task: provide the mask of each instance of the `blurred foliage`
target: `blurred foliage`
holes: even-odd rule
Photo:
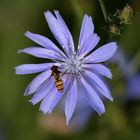
[[[44,35],[52,39],[57,44],[50,32],[44,17],[44,11],[58,9],[66,22],[72,33],[76,44],[77,45],[78,38],[83,15],[86,13],[92,16],[95,26],[95,30],[101,38],[101,44],[105,43],[109,38],[107,31],[103,30],[105,23],[100,6],[97,0],[58,0],[60,1],[52,0],[41,0],[37,1],[31,0],[1,0],[0,3],[0,140],[41,140],[68,139],[78,140],[82,139],[89,140],[93,139],[97,140],[118,140],[122,139],[125,140],[140,139],[140,101],[127,101],[126,99],[127,93],[125,93],[125,83],[126,79],[122,75],[116,63],[111,65],[112,71],[114,76],[112,81],[109,84],[114,98],[114,102],[106,102],[106,113],[101,117],[94,113],[82,131],[77,131],[65,126],[64,115],[58,117],[53,111],[53,115],[57,123],[51,123],[56,126],[52,127],[50,123],[44,123],[47,121],[51,122],[47,115],[44,115],[38,111],[39,105],[33,106],[27,101],[32,97],[23,97],[24,89],[35,75],[21,76],[15,76],[14,67],[20,64],[27,63],[40,63],[45,61],[43,60],[37,59],[28,55],[17,55],[17,50],[28,47],[34,43],[26,38],[25,39],[24,32],[28,30],[36,33]],[[132,20],[132,24],[126,26],[122,36],[116,40],[119,42],[120,46],[127,56],[128,60],[133,60],[134,57],[140,49],[140,14],[139,16],[140,8],[140,0],[116,0],[118,1],[104,0],[107,7],[108,13],[114,13],[118,9],[122,9],[126,3],[130,4],[134,11],[138,13]],[[140,71],[140,62],[137,67]],[[61,130],[56,129],[55,127],[61,128]],[[111,40],[117,39],[115,37]],[[137,60],[140,58],[138,55]]]

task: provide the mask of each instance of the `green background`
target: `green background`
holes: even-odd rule
[[[127,94],[125,91],[125,80],[120,71],[117,64],[112,64],[108,66],[112,68],[113,78],[109,83],[114,98],[114,102],[106,102],[106,113],[100,118],[96,113],[92,114],[90,120],[88,120],[87,125],[80,131],[65,126],[65,115],[58,115],[54,112],[51,116],[45,115],[38,111],[39,105],[33,106],[28,102],[31,97],[27,97],[23,96],[26,87],[32,78],[37,75],[25,75],[21,76],[15,75],[14,67],[24,63],[38,63],[45,62],[44,60],[38,59],[25,54],[18,55],[17,50],[30,46],[35,44],[24,36],[25,31],[29,30],[30,31],[47,36],[56,42],[51,33],[45,20],[44,12],[48,10],[59,10],[59,11],[70,29],[77,45],[82,18],[85,13],[92,16],[95,26],[95,30],[101,38],[101,44],[107,42],[105,41],[110,39],[105,29],[105,22],[98,0],[10,0],[0,0],[0,140],[43,140],[68,139],[79,140],[83,139],[88,140],[136,140],[140,139],[140,102],[133,100],[126,101]],[[136,14],[132,20],[132,24],[126,26],[122,36],[119,37],[120,46],[123,50],[129,60],[132,60],[140,49],[140,0],[134,0],[130,1],[124,0],[106,0],[105,3],[107,7],[108,13],[114,13],[116,9],[122,9],[126,3],[131,2],[131,5]],[[138,70],[140,68],[140,64],[137,63]],[[139,60],[140,56],[138,56],[137,61]]]

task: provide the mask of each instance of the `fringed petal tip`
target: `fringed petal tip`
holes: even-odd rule
[[[27,53],[23,51],[25,51],[29,48],[25,48],[23,49],[19,49],[17,50],[17,54],[25,53]]]
[[[29,102],[33,105],[37,104],[39,102],[36,98],[36,100],[32,98],[32,99],[29,100]],[[33,97],[34,97],[34,96],[33,95]]]
[[[71,116],[69,119],[66,115],[66,125],[69,125],[70,120],[71,122]]]
[[[102,116],[105,112],[105,107],[103,105],[102,109],[98,110],[98,112],[97,112],[99,116]]]
[[[14,68],[14,73],[17,74],[18,74],[17,69],[18,66],[17,66],[15,67]]]
[[[66,125],[68,126],[69,125],[69,121],[66,120]]]
[[[17,75],[21,75],[21,71],[20,66],[21,65],[14,67],[15,73]]]
[[[15,74],[20,75],[18,68],[19,70],[19,66],[15,66],[17,67],[14,67]]]
[[[99,110],[97,111],[96,109],[96,111],[100,117],[101,116],[105,113],[105,108],[105,107],[101,109],[103,110]]]
[[[45,11],[44,14],[46,17],[49,13],[50,14],[52,13],[49,11]]]
[[[44,12],[45,17],[53,13],[48,10]],[[60,13],[59,12],[58,10],[54,10],[55,15]]]
[[[44,12],[44,13],[46,20],[53,16],[55,16],[51,13],[53,12],[47,11]]]
[[[112,79],[113,77],[112,73],[109,73],[111,74],[107,76],[109,77],[106,76],[107,78]]]
[[[98,112],[98,115],[101,116],[105,113],[105,110],[101,112]]]
[[[17,55],[18,54],[22,53],[22,50],[18,49],[17,51]]]
[[[55,15],[59,15],[57,14],[61,15],[60,14],[58,10],[54,10]]]
[[[49,114],[53,113],[52,112],[52,110],[46,111],[43,109],[39,108],[40,113],[41,111],[44,115]]]
[[[28,96],[35,93],[35,92],[32,91],[31,93],[29,86],[31,85],[29,84],[27,88],[26,88],[24,92],[24,96]]]
[[[24,34],[25,36],[29,36],[27,35],[30,34],[30,31],[26,31]]]
[[[30,96],[25,92],[24,92],[24,96]],[[34,93],[29,93],[32,94]],[[29,100],[29,102],[30,102],[30,101]]]
[[[39,111],[40,111],[44,114],[46,114],[41,107],[40,105]]]
[[[33,106],[34,105],[36,104],[31,100],[33,99],[29,100],[29,104],[30,102]]]
[[[111,96],[109,100],[113,102],[114,100],[112,96]]]
[[[113,98],[110,92],[107,93],[103,95],[109,100],[113,102]],[[107,96],[107,94],[108,94],[108,95]]]

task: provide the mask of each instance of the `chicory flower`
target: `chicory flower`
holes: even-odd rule
[[[27,37],[39,45],[40,46],[26,48],[22,50],[19,50],[19,53],[26,53],[34,56],[39,58],[43,58],[52,60],[52,62],[40,64],[24,64],[16,67],[16,74],[29,74],[41,72],[29,85],[25,91],[25,95],[29,95],[34,94],[34,95],[30,101],[33,105],[41,101],[40,110],[44,113],[51,113],[57,104],[64,94],[66,94],[65,108],[66,122],[68,124],[73,114],[76,104],[77,99],[80,94],[83,94],[87,100],[90,106],[100,115],[105,112],[105,108],[103,103],[100,98],[98,93],[100,93],[107,98],[112,101],[113,99],[110,92],[108,88],[99,76],[101,75],[111,79],[112,77],[111,71],[105,66],[101,63],[111,58],[114,54],[116,52],[117,46],[116,42],[111,42],[100,47],[95,50],[95,48],[99,42],[100,38],[94,31],[94,25],[90,16],[84,15],[81,28],[79,40],[78,47],[75,46],[73,40],[72,36],[69,30],[64,21],[60,15],[58,11],[54,11],[55,15],[48,11],[44,14],[50,29],[56,39],[60,45],[59,48],[49,39],[41,35],[32,33],[28,31],[24,34]],[[63,81],[63,92],[59,92],[55,85],[55,80],[52,74],[51,66],[57,66],[60,73],[60,77]]]

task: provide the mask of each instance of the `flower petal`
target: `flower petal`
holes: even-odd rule
[[[28,31],[25,33],[25,36],[32,40],[43,47],[44,47],[49,50],[51,50],[57,52],[57,53],[62,55],[63,57],[64,55],[64,54],[51,40],[41,35],[32,33]]]
[[[79,58],[81,56],[82,57],[86,55],[92,50],[94,49],[99,42],[100,38],[101,37],[97,36],[97,34],[93,34],[89,36],[88,39],[85,40],[85,41],[79,50]]]
[[[100,115],[104,113],[105,112],[105,108],[103,103],[99,97],[94,90],[84,78],[82,76],[81,81],[82,85],[85,95],[87,98],[86,98],[93,109]]]
[[[117,49],[117,45],[116,42],[113,42],[109,43],[99,48],[92,53],[83,60],[84,63],[94,63],[101,62],[105,61],[109,59],[113,56]]]
[[[67,38],[69,46],[73,53],[74,51],[74,44],[72,36],[66,24],[61,16],[58,11],[54,11],[56,16],[59,23],[64,27],[68,37],[68,40]]]
[[[81,46],[82,48],[83,43],[89,38],[89,36],[93,34],[94,30],[94,26],[92,20],[92,18],[90,16],[86,15],[85,14],[82,22],[82,24],[80,34],[78,48],[79,50]]]
[[[88,69],[92,72],[95,72],[104,76],[108,78],[112,79],[112,74],[110,70],[110,69],[105,66],[101,64],[84,64],[84,66],[82,66],[86,69]]]
[[[31,100],[32,103],[35,104],[42,100],[43,98],[42,104],[41,102],[40,110],[41,110],[45,113],[51,113],[52,111],[58,103],[64,94],[67,90],[68,86],[69,88],[70,79],[71,78],[67,79],[69,77],[63,77],[64,91],[61,93],[60,94],[55,86],[54,81],[54,79],[53,78],[49,78],[49,80],[47,80],[37,89],[36,93]]]
[[[75,77],[73,82],[72,80],[71,83],[71,84],[67,94],[65,108],[66,122],[66,124],[68,124],[73,114],[75,108],[77,97],[78,88],[77,87],[77,81]]]
[[[54,86],[54,82],[53,78],[50,77],[50,78],[44,81],[38,88],[36,92],[30,101],[33,105],[34,105],[40,101],[47,95],[48,95],[48,94],[50,91],[50,89],[51,91],[53,87],[54,89],[55,84]]]
[[[55,63],[43,63],[41,64],[23,64],[16,67],[15,66],[16,72],[16,74],[29,74],[36,73],[44,71],[48,69],[53,65],[55,65]]]
[[[34,56],[39,58],[54,59],[58,60],[62,60],[62,57],[58,56],[58,54],[53,51],[49,50],[45,49],[47,48],[35,47],[28,47],[30,48],[26,48],[22,50],[19,50],[18,53],[26,53]]]
[[[25,95],[29,95],[34,93],[35,91],[36,93],[37,88],[48,78],[49,78],[52,72],[51,70],[46,70],[48,71],[43,72],[37,76],[37,77],[33,79],[26,89],[25,91]]]
[[[46,97],[45,95],[45,97],[41,103],[40,108],[41,112],[42,110],[44,114],[45,112],[45,114],[49,112],[51,104],[57,93],[58,94],[59,94],[56,88],[55,89],[55,85],[54,87],[47,95]]]
[[[43,106],[45,106],[46,105],[42,105],[42,111],[45,113],[51,113],[52,111],[58,103],[67,90],[69,86],[70,81],[70,77],[66,76],[63,76],[62,80],[63,79],[64,89],[65,90],[61,93],[60,94],[55,86],[54,79],[50,77],[49,80],[47,80],[42,84],[41,85],[37,90],[35,94],[31,100],[32,103],[35,104],[42,100],[44,98],[45,98],[49,97],[49,99],[46,99],[44,100],[49,100],[49,101],[44,101],[44,103],[41,104],[45,104],[45,102],[50,102],[49,103],[49,104],[48,108],[44,108]],[[50,96],[47,94],[51,94],[50,91],[51,93],[53,89],[54,90],[56,89],[55,96],[51,95]],[[50,97],[52,99],[50,100]],[[46,112],[45,111],[46,109]]]
[[[91,82],[88,82],[92,85],[96,85],[95,86],[102,94],[104,96],[110,100],[113,101],[112,95],[111,94],[108,88],[105,84],[98,76],[91,72],[87,70],[86,73],[85,77],[86,76],[85,78]]]
[[[60,19],[58,19],[54,16],[53,15],[51,12],[48,11],[44,13],[47,21],[48,23],[48,25],[51,31],[58,42],[63,48],[66,54],[68,55],[69,51],[69,36],[67,30],[66,32],[66,27],[65,27],[63,23],[62,25],[62,20],[60,23]]]
[[[70,75],[66,75],[66,76],[64,75],[64,76],[62,76],[62,80],[63,80],[63,86],[64,86],[64,89],[63,92],[59,94],[62,94],[62,95],[66,93],[69,87],[69,86],[72,79],[71,79],[71,76]],[[51,113],[52,111],[58,103],[62,96],[59,96],[57,97],[53,100],[52,105],[51,105],[49,113]],[[56,96],[57,96],[57,95]]]
[[[65,94],[57,92],[55,95],[55,96],[51,102],[48,110],[47,113],[51,114],[53,110],[59,102],[63,96]]]

